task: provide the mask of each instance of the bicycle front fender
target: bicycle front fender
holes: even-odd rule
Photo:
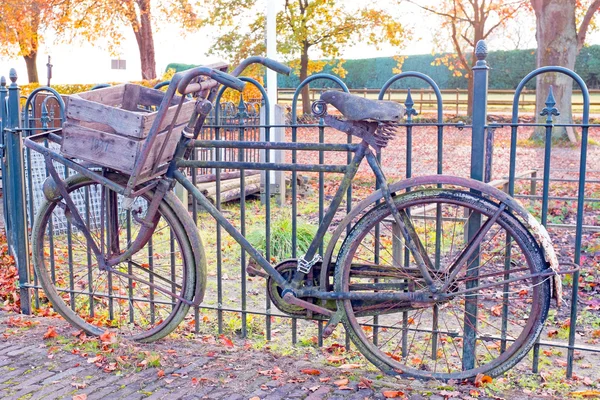
[[[499,189],[482,182],[473,179],[443,175],[431,175],[412,178],[393,183],[388,187],[391,193],[403,192],[407,189],[421,186],[446,185],[456,188],[470,189],[475,190],[492,199],[505,204],[519,219],[537,241],[542,249],[546,260],[552,270],[556,273],[553,286],[553,295],[560,306],[562,302],[562,280],[558,277],[559,263],[548,233],[544,227],[522,206],[520,202]],[[363,214],[364,210],[372,204],[383,199],[382,191],[378,190],[352,208],[333,233],[323,258],[323,266],[331,265],[334,249],[342,234],[347,228],[352,226],[354,220]],[[328,268],[321,268],[321,290],[326,290],[328,274]]]

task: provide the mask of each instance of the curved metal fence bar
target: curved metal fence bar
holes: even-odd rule
[[[576,73],[568,68],[556,66],[545,66],[537,69],[531,72],[523,78],[515,90],[513,101],[512,118],[512,123],[514,124],[518,123],[518,116],[519,112],[518,108],[520,95],[526,84],[533,78],[543,73],[554,72],[560,73],[571,77],[580,87],[583,99],[583,103],[582,124],[587,125],[589,122],[589,116],[590,98],[587,86],[581,77]]]
[[[548,66],[536,69],[525,76],[516,88],[513,102],[511,138],[511,153],[509,175],[509,194],[514,195],[514,182],[516,171],[516,147],[518,116],[519,112],[518,103],[521,92],[527,83],[535,77],[541,74],[555,72],[571,77],[580,87],[583,99],[582,125],[579,176],[577,196],[577,211],[573,262],[578,265],[581,263],[581,257],[585,193],[586,171],[589,122],[590,97],[587,86],[580,76],[567,68],[555,66]],[[552,143],[553,115],[558,115],[559,110],[554,107],[554,99],[551,86],[545,106],[540,115],[547,115],[545,129],[543,185],[542,208],[542,225],[547,226],[550,178],[550,160]],[[567,376],[571,377],[573,372],[575,336],[577,321],[577,309],[580,271],[576,271],[573,276],[573,286],[571,296],[571,300],[567,363]],[[534,351],[534,371],[537,372],[538,355],[539,349],[537,345]]]
[[[400,80],[408,78],[416,78],[424,81],[429,84],[433,91],[436,98],[437,108],[437,114],[438,122],[442,123],[443,119],[443,103],[442,94],[437,84],[432,78],[425,74],[415,71],[407,71],[396,75],[389,79],[384,85],[379,92],[378,99],[383,100],[386,92],[394,83]]]
[[[303,88],[309,84],[309,83],[319,79],[330,80],[338,84],[344,92],[349,93],[349,90],[343,81],[338,77],[330,74],[321,73],[312,75],[307,78],[303,81],[300,84],[296,89],[293,96],[292,101],[292,114],[291,116],[292,124],[297,124],[297,106],[298,98],[301,93]]]

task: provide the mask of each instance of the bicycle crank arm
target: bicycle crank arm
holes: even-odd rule
[[[295,305],[314,312],[331,317],[334,315],[334,312],[328,309],[319,306],[296,297],[292,293],[288,292],[283,297],[284,301],[290,304]]]

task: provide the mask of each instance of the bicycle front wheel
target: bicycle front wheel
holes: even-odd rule
[[[130,339],[149,342],[166,336],[183,320],[190,306],[180,299],[193,300],[195,285],[201,283],[202,265],[197,265],[184,225],[173,206],[164,200],[160,203],[158,221],[152,236],[143,248],[125,261],[113,267],[114,271],[101,270],[97,259],[83,231],[75,226],[69,209],[61,196],[43,203],[38,212],[33,232],[33,252],[35,273],[54,309],[73,325],[92,335],[100,335],[108,329]],[[66,179],[67,190],[97,247],[106,259],[123,253],[135,238],[141,226],[133,217],[134,211],[144,214],[151,200],[152,192],[137,198],[129,211],[122,207],[123,197],[98,183],[79,174]],[[119,180],[119,175],[114,175],[111,179]]]
[[[426,189],[395,196],[395,205],[399,211],[408,215],[415,233],[415,240],[426,255],[427,270],[437,288],[447,287],[440,297],[421,302],[372,300],[340,300],[337,305],[346,312],[342,322],[358,349],[373,363],[387,373],[434,379],[473,379],[479,374],[495,376],[507,371],[526,355],[540,334],[547,316],[550,298],[550,278],[542,273],[548,266],[538,244],[527,230],[511,213],[485,198],[469,192],[438,189]],[[353,228],[344,242],[337,261],[334,284],[336,291],[372,292],[382,293],[395,291],[431,293],[411,254],[404,245],[404,240],[386,204],[379,204],[368,212]],[[452,278],[453,269],[459,270]]]

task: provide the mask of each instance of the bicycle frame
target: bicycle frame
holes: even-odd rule
[[[222,167],[246,169],[306,171],[317,172],[335,172],[344,173],[342,180],[319,225],[318,229],[303,258],[310,261],[316,254],[320,244],[338,209],[363,159],[366,158],[374,173],[388,203],[396,213],[395,220],[401,228],[405,242],[416,260],[423,279],[430,288],[434,288],[434,282],[429,272],[430,264],[410,219],[403,213],[397,211],[393,204],[393,199],[388,187],[384,174],[373,152],[365,140],[355,145],[340,145],[273,142],[252,142],[209,140],[197,140],[188,142],[187,147],[274,149],[289,150],[317,150],[350,151],[354,153],[352,161],[345,166],[284,164],[240,162],[197,161],[181,159],[175,162],[177,169],[172,170],[173,178],[191,193],[193,197],[242,247],[281,287],[293,292],[297,297],[306,296],[310,290],[310,296],[321,299],[348,299],[358,294],[338,293],[332,294],[324,291],[298,287],[306,274],[301,271],[296,271],[292,283],[288,282],[245,238],[221,213],[187,178],[178,168],[184,167],[197,168],[217,168]],[[390,295],[394,300],[425,301],[429,298],[429,294],[400,292],[395,294],[359,293],[360,298],[367,300],[390,300]]]

